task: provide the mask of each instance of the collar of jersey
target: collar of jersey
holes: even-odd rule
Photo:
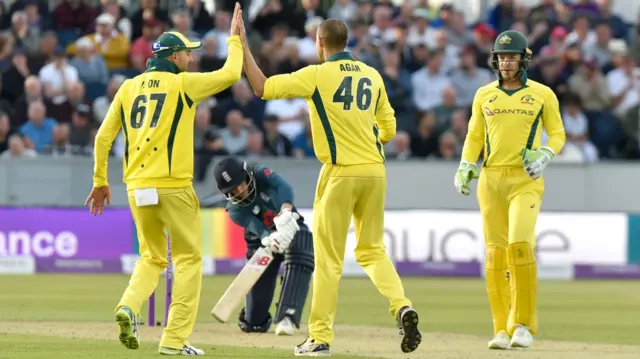
[[[147,66],[145,72],[152,72],[156,71],[161,72],[170,72],[176,74],[181,72],[177,66],[172,62],[162,58],[150,58],[147,63]]]
[[[521,83],[522,81],[522,85],[523,86],[518,89],[514,90],[507,90],[502,87],[502,79],[499,75],[498,88],[501,90],[506,93],[510,96],[520,90],[528,87],[527,83],[528,79],[527,71],[523,71],[523,72],[520,77]]]
[[[344,51],[343,51],[330,56],[325,60],[328,62],[333,61],[348,60],[355,61],[355,59],[350,52]]]

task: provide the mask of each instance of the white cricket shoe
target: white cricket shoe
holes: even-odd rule
[[[282,321],[279,322],[275,330],[275,334],[279,336],[289,336],[293,335],[295,331],[295,327],[292,321],[289,317],[285,317]]]
[[[500,331],[492,340],[488,342],[488,348],[491,349],[507,349],[510,347],[510,343],[511,339],[507,332],[505,331]]]
[[[173,348],[165,347],[159,347],[158,352],[163,355],[175,355],[196,356],[203,356],[205,355],[204,351],[193,346],[189,344],[184,344],[182,349]]]
[[[530,346],[534,340],[532,335],[527,327],[518,324],[511,339],[510,346],[514,348],[526,348]]]

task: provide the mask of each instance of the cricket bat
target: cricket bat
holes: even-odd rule
[[[227,322],[232,314],[234,314],[237,308],[244,299],[272,261],[273,257],[272,253],[264,247],[260,247],[245,265],[241,271],[211,311],[212,316],[217,320],[223,323]]]

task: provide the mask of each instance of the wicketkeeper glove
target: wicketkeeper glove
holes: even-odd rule
[[[297,221],[298,216],[289,209],[283,209],[274,219],[274,223],[277,231],[283,236],[291,239],[291,241],[299,229]]]
[[[521,150],[520,154],[522,159],[523,166],[525,170],[532,179],[537,179],[541,177],[544,170],[548,165],[554,157],[553,153],[550,149],[544,148],[540,148],[537,150],[529,150],[525,148]]]
[[[472,180],[479,178],[478,170],[476,165],[462,161],[455,175],[454,182],[457,191],[464,196],[468,196],[471,192],[469,185]]]
[[[263,246],[270,249],[272,253],[284,253],[287,249],[292,241],[293,237],[289,238],[276,231],[270,234],[269,236],[262,238],[261,242]]]

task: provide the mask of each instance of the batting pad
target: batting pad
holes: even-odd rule
[[[486,248],[485,263],[485,269],[487,289],[493,321],[494,331],[494,335],[501,331],[506,331],[511,299],[510,295],[509,282],[507,278],[507,249],[503,247],[495,247],[491,246]]]
[[[537,268],[535,256],[532,246],[527,242],[518,242],[508,245],[508,251],[509,271],[510,275],[511,301],[512,306],[510,312],[508,323],[508,332],[511,336],[515,330],[515,326],[519,324],[528,327],[531,333],[535,334],[537,330],[537,292],[538,288],[537,277]]]

